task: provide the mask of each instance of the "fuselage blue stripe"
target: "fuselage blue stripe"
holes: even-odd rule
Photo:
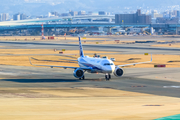
[[[85,63],[79,63],[87,67],[92,67],[92,69],[103,70],[99,68],[98,67],[91,64]]]

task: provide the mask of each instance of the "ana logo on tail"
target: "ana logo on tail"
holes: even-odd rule
[[[80,53],[80,57],[84,57],[83,49],[82,46],[81,42],[81,38],[79,36],[79,43]]]

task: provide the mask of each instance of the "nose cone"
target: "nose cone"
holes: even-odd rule
[[[112,67],[111,65],[112,71],[113,72],[114,72],[116,67],[115,66],[114,64]]]
[[[115,68],[114,64],[113,66],[110,66],[106,67],[105,72],[106,73],[113,73],[115,69]]]

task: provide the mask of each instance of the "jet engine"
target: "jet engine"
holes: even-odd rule
[[[114,75],[117,77],[121,77],[123,74],[123,70],[121,68],[117,67],[114,72]]]
[[[73,74],[74,76],[74,77],[78,78],[82,78],[84,75],[84,71],[83,70],[78,68],[79,69],[74,70]]]

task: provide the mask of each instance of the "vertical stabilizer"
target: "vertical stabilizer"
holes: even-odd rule
[[[82,46],[81,41],[81,37],[79,35],[79,43],[80,53],[80,57],[84,57],[84,55]]]

